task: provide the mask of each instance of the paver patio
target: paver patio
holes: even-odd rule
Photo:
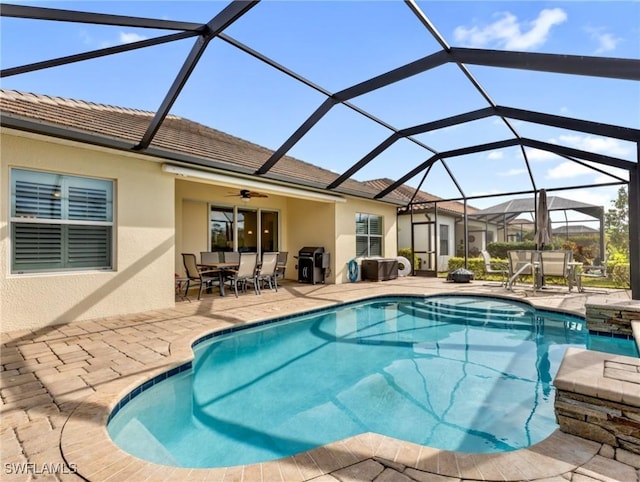
[[[104,421],[111,408],[130,387],[191,357],[190,343],[201,335],[218,329],[382,294],[432,294],[451,292],[490,294],[525,299],[535,305],[583,314],[586,301],[604,303],[630,299],[624,289],[606,293],[567,293],[566,289],[535,293],[521,288],[512,293],[502,288],[486,286],[480,281],[464,284],[447,283],[443,279],[408,277],[392,281],[357,283],[342,285],[312,285],[287,282],[276,292],[266,290],[259,297],[250,292],[239,297],[210,295],[198,302],[178,302],[173,309],[53,326],[36,331],[11,332],[2,335],[1,416],[2,480],[180,480],[225,480],[408,481],[507,480],[638,481],[640,458],[629,457],[624,463],[614,459],[613,448],[557,432],[538,446],[508,454],[474,455],[435,450],[373,434],[366,434],[276,462],[224,469],[180,469],[149,464],[123,453],[105,438]]]

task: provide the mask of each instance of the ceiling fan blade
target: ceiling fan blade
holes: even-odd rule
[[[249,199],[253,197],[260,198],[265,198],[269,197],[265,194],[258,192],[251,191],[246,189],[243,189],[236,193],[229,193],[224,197],[239,197],[245,199]]]

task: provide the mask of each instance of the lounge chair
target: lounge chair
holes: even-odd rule
[[[507,264],[501,262],[495,269],[492,265],[489,252],[485,250],[481,250],[481,254],[484,260],[485,270],[486,274],[498,274],[502,276],[502,280],[499,286],[506,286],[508,278],[507,276],[509,272]]]

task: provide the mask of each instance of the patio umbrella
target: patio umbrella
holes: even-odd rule
[[[550,218],[547,203],[546,191],[542,189],[539,191],[538,202],[536,209],[536,222],[535,224],[536,228],[534,240],[538,249],[542,249],[544,245],[550,243],[551,239]]]

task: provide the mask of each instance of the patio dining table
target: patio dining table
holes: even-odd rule
[[[202,268],[217,270],[219,273],[219,286],[220,296],[225,296],[224,283],[225,271],[229,271],[238,268],[238,263],[232,262],[216,262],[214,263],[200,263],[198,266]]]

